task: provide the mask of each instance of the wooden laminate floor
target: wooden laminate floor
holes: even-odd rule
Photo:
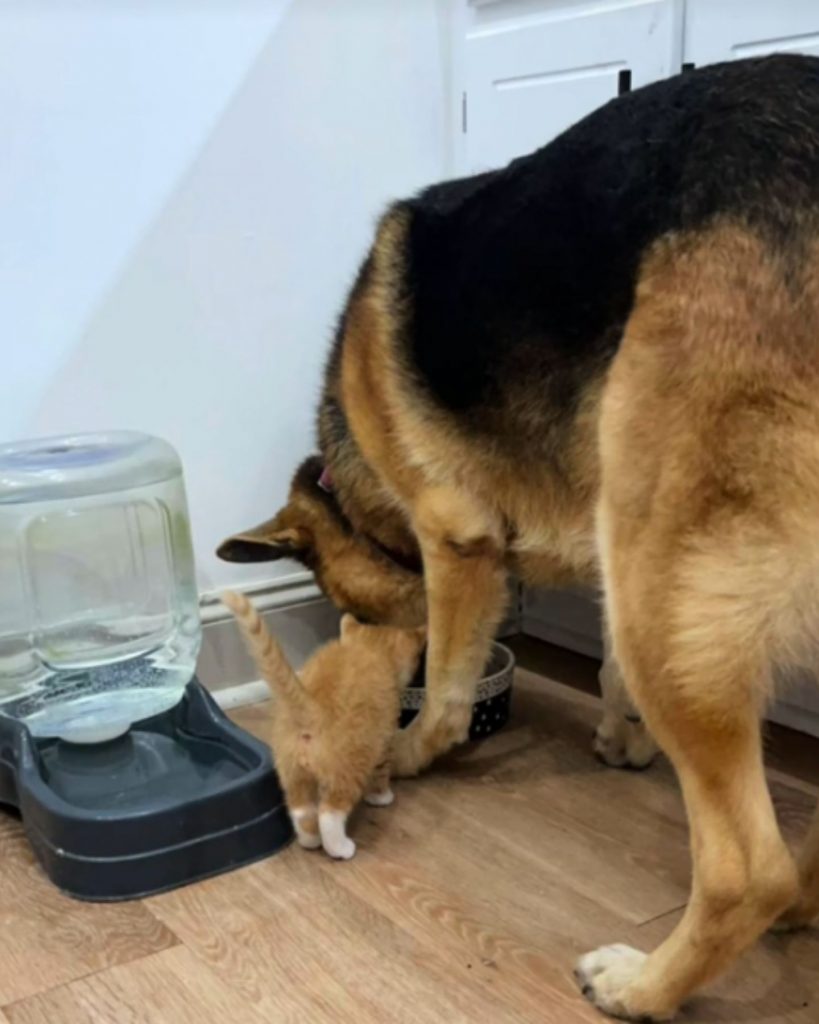
[[[184,889],[132,904],[94,905],[76,903],[58,894],[39,873],[17,821],[0,813],[0,1021],[4,1024],[202,1024],[224,1020],[232,1024],[440,1024],[577,1024],[601,1019],[575,990],[570,970],[577,955],[600,944],[620,940],[648,949],[669,932],[685,901],[689,871],[686,830],[678,790],[666,763],[639,775],[606,770],[592,759],[589,742],[599,707],[593,692],[593,663],[523,640],[518,654],[531,670],[518,671],[513,721],[501,735],[456,753],[421,780],[399,783],[393,808],[360,810],[352,828],[360,853],[347,864],[293,847],[271,860]],[[819,1022],[819,930],[788,937],[766,937],[729,976],[690,1006],[687,1022]],[[811,815],[819,781],[819,744],[780,730],[772,736],[770,781],[785,832],[796,840]],[[263,737],[268,709],[262,705],[235,713],[241,723]],[[567,687],[544,677],[579,683],[581,689]]]

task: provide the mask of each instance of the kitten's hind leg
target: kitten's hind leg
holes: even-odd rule
[[[326,853],[333,858],[346,860],[352,858],[356,851],[356,843],[346,835],[346,822],[349,815],[349,809],[344,809],[322,805],[319,812],[319,823],[322,844]]]
[[[313,804],[308,806],[293,808],[290,813],[294,826],[298,843],[305,849],[318,849],[321,845],[317,807]]]
[[[315,778],[299,765],[288,766],[283,763],[278,766],[280,778],[285,794],[290,815],[299,844],[306,849],[318,849],[321,845],[318,816],[318,786]]]
[[[349,859],[355,854],[356,845],[346,834],[346,823],[349,815],[361,798],[361,788],[354,792],[349,786],[343,786],[336,783],[328,786],[322,786],[319,808],[319,826],[322,844],[327,854],[336,859]]]
[[[381,807],[391,805],[394,800],[394,794],[390,786],[390,760],[385,758],[375,769],[370,779],[364,799],[368,805]]]

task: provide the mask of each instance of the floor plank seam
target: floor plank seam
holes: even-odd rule
[[[40,989],[27,995],[0,1006],[0,1012],[6,1013],[42,997],[56,993],[95,976],[109,969],[110,966],[91,970],[83,974],[76,975],[68,980],[50,987]],[[138,957],[133,961],[128,961],[127,963],[137,962],[145,957]]]
[[[540,869],[544,869],[542,854],[540,850],[523,845],[513,836],[501,829],[496,830],[487,824],[486,831],[492,836],[492,840],[515,852],[519,856],[523,856],[533,864],[537,865]],[[433,799],[463,820],[470,821],[469,812],[448,804],[446,800],[438,794],[433,794]],[[584,834],[591,842],[597,838],[593,830],[581,821],[572,820],[572,827],[575,831]],[[578,880],[578,885],[566,884],[579,896],[584,897],[582,880]],[[646,921],[632,919],[628,922],[631,926],[639,928],[649,923],[650,919]],[[611,837],[622,849],[629,850],[629,845],[615,837]],[[677,905],[669,910],[663,912],[657,917],[662,917],[673,913],[678,909]],[[659,881],[663,881],[662,877],[654,875]]]
[[[685,909],[687,904],[684,902],[673,907],[668,910],[639,922],[636,926],[639,929],[644,928],[648,926],[673,915]]]
[[[103,965],[97,968],[76,975],[67,980],[54,985],[39,989],[19,999],[0,1005],[0,1013],[5,1013],[32,1000],[47,996],[68,988],[79,982],[85,981],[115,968],[124,967],[129,967],[156,955],[184,944],[175,932],[158,919],[155,915],[151,914],[152,918],[156,921],[176,940],[159,950],[148,951],[134,957],[113,963]]]

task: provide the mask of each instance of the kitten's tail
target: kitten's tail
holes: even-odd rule
[[[286,658],[278,642],[268,630],[251,601],[245,595],[229,590],[221,594],[222,600],[235,616],[250,652],[256,662],[263,679],[269,683],[277,696],[290,702],[301,704],[305,695],[301,682]]]

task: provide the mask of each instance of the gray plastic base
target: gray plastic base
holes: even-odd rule
[[[181,702],[169,712],[133,726],[126,735],[107,743],[78,746],[55,740],[35,740],[19,721],[0,716],[0,803],[18,808],[28,837],[47,875],[61,890],[80,899],[110,901],[145,896],[223,872],[277,852],[292,839],[292,828],[268,748],[229,721],[197,680],[191,681]]]

